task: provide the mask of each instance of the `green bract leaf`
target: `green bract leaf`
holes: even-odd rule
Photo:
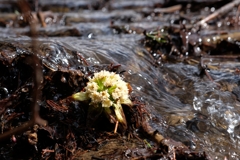
[[[112,85],[109,89],[108,87],[108,93],[111,94],[112,94],[112,93],[116,88],[117,86],[115,84],[113,87]]]
[[[121,104],[124,104],[130,106],[132,105],[132,101],[128,98],[129,99],[125,99],[121,101]]]
[[[96,82],[98,86],[98,90],[97,91],[99,92],[104,90],[105,88],[103,83],[104,79],[97,79]]]
[[[88,93],[84,92],[79,92],[74,94],[73,93],[72,97],[74,100],[83,101],[85,101],[89,99]]]
[[[122,108],[121,104],[117,103],[118,104],[113,104],[115,114],[116,118],[123,130],[127,129],[127,123],[124,112]]]
[[[117,120],[121,123],[126,123],[124,112],[123,112],[121,104],[114,104],[113,107],[114,105],[114,109]]]

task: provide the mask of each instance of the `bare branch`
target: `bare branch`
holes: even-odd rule
[[[41,94],[40,87],[43,80],[43,75],[41,65],[42,67],[41,62],[37,56],[37,52],[36,29],[36,25],[34,21],[31,21],[31,18],[30,13],[31,15],[30,9],[27,2],[23,0],[19,0],[19,5],[25,15],[25,16],[29,18],[28,21],[30,25],[32,38],[32,42],[33,52],[34,54],[27,57],[26,58],[27,63],[33,68],[33,81],[34,85],[33,90],[32,96],[33,94],[33,101],[31,105],[32,113],[32,115],[31,120],[9,131],[7,131],[0,135],[0,141],[7,138],[11,137],[13,134],[17,134],[21,133],[25,131],[37,123],[38,124],[44,126],[48,123],[44,120],[40,118],[39,113],[39,107],[38,102],[41,98]]]
[[[211,20],[217,17],[218,16],[220,16],[231,10],[232,10],[232,8],[240,4],[240,0],[235,0],[225,5],[217,10],[213,13],[203,19],[197,23],[197,25],[206,26],[206,23]]]

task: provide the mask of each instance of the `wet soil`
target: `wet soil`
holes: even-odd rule
[[[0,108],[1,133],[0,138],[0,159],[172,159],[239,159],[239,131],[240,125],[239,96],[239,66],[239,1],[199,0],[176,0],[172,1],[162,0],[123,0],[119,1],[105,0],[90,1],[86,0],[38,1],[13,1],[0,1]],[[127,130],[122,130],[119,126],[117,133],[113,133],[115,124],[108,121],[104,115],[96,116],[89,114],[87,103],[74,101],[69,97],[74,93],[81,91],[85,87],[89,77],[101,70],[106,70],[118,73],[131,85],[131,98],[133,106],[122,106],[128,122]],[[215,13],[212,18],[207,17]],[[223,8],[229,4],[232,6]]]

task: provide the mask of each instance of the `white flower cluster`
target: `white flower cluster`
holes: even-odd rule
[[[114,104],[125,104],[129,102],[130,102],[128,84],[122,80],[122,79],[119,75],[112,72],[106,71],[104,70],[94,74],[93,78],[89,78],[89,82],[88,82],[86,87],[85,88],[87,93],[91,100],[91,103],[94,104],[101,103],[103,108],[104,107],[109,107],[113,105]]]

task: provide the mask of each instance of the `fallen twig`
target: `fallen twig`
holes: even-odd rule
[[[203,27],[205,27],[207,22],[217,17],[218,16],[220,16],[224,14],[230,10],[232,10],[232,8],[240,4],[240,0],[235,0],[225,5],[217,10],[213,13],[203,19],[196,24],[199,25]]]
[[[179,11],[182,7],[182,5],[173,5],[175,6],[171,6],[166,8],[155,8],[154,11],[156,13],[171,13],[177,11]]]

